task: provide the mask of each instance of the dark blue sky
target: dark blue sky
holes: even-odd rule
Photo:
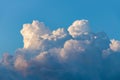
[[[22,47],[23,45],[22,36],[20,35],[20,31],[24,23],[30,23],[34,20],[38,20],[43,22],[51,29],[55,29],[59,27],[63,27],[67,28],[68,26],[72,24],[72,22],[78,19],[85,19],[89,20],[91,28],[94,32],[103,31],[105,31],[108,35],[111,38],[120,39],[120,30],[119,32],[120,26],[120,4],[119,6],[120,1],[118,0],[0,0],[0,42],[0,54],[7,52],[13,53],[16,49]]]

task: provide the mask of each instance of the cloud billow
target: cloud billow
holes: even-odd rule
[[[110,40],[106,34],[107,33],[101,32],[95,33],[91,31],[88,22],[88,20],[78,20],[74,21],[72,25],[69,26],[67,30],[63,28],[59,28],[56,30],[51,31],[43,22],[40,22],[36,20],[35,20],[30,24],[24,24],[22,30],[20,31],[23,37],[23,40],[24,44],[23,48],[17,49],[14,55],[6,54],[5,53],[2,59],[1,58],[0,67],[0,79],[5,80],[119,80],[120,78],[120,64],[119,60],[120,54],[120,41],[114,39]]]

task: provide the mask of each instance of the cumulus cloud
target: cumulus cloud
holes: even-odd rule
[[[35,21],[33,21],[32,24],[25,24],[23,25],[23,29],[21,31],[22,36],[23,34],[24,44],[24,48],[27,48],[38,49],[41,44],[42,46],[42,39],[40,39],[42,35],[48,34],[50,32],[48,28],[45,26],[43,22]]]
[[[72,37],[76,37],[82,35],[80,34],[85,34],[89,32],[90,32],[90,30],[88,24],[88,20],[77,20],[74,22],[73,23],[68,29],[69,33]]]
[[[27,62],[24,58],[23,56],[19,55],[18,55],[14,63],[14,67],[19,70],[22,70],[28,67],[28,63]]]
[[[64,28],[57,28],[59,29],[55,30],[50,34],[48,34],[41,36],[43,39],[46,39],[55,41],[59,39],[65,38],[67,35],[67,33]]]
[[[61,50],[61,54],[60,52],[61,56],[61,57],[66,58],[64,57],[68,57],[68,55],[73,57],[75,55],[79,53],[79,54],[85,51],[85,50],[87,46],[90,42],[88,41],[80,41],[71,39],[71,40],[66,41],[64,44],[63,50],[62,48]]]
[[[118,52],[116,51],[120,52],[120,41],[112,39],[111,41],[110,48],[112,50],[116,52]]]
[[[120,41],[116,40],[110,40],[106,34],[107,33],[101,32],[95,33],[91,31],[88,22],[88,20],[77,20],[72,23],[68,28],[69,29],[59,28],[56,30],[51,31],[43,22],[40,22],[36,20],[35,19],[32,23],[24,24],[22,29],[20,31],[23,37],[24,47],[16,50],[16,52],[12,55],[8,54],[4,54],[0,62],[0,79],[5,80],[115,80],[120,79],[119,74],[120,74],[120,70],[119,68],[120,64],[119,60],[120,54]]]

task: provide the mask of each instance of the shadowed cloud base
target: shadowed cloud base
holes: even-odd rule
[[[105,32],[104,34],[104,32],[93,33],[89,26],[88,20],[77,20],[72,23],[68,28],[69,29],[59,28],[56,30],[51,31],[43,22],[40,22],[36,20],[35,20],[30,24],[24,24],[22,30],[20,31],[23,37],[24,47],[22,48],[17,49],[14,55],[6,54],[4,54],[0,62],[0,79],[3,80],[120,80],[120,51],[120,41],[113,39],[109,39]]]

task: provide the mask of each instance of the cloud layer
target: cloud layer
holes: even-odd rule
[[[22,30],[20,31],[23,37],[24,47],[22,48],[17,49],[14,55],[4,54],[3,57],[0,62],[0,79],[5,80],[119,80],[120,78],[120,61],[119,63],[120,59],[119,60],[120,54],[120,41],[114,39],[110,40],[107,35],[103,32],[101,32],[95,33],[91,31],[89,25],[88,20],[77,20],[72,23],[73,24],[69,26],[67,30],[63,28],[59,28],[56,30],[51,31],[43,22],[40,22],[36,20],[35,20],[30,24],[24,24]]]

